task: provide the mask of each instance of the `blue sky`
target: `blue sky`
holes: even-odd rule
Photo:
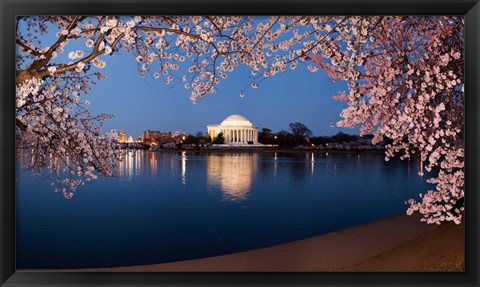
[[[312,73],[300,64],[296,70],[286,72],[264,80],[257,89],[247,89],[244,97],[240,97],[240,92],[250,84],[250,70],[244,66],[236,70],[220,83],[216,94],[208,95],[194,104],[189,100],[190,90],[183,89],[183,85],[165,85],[163,79],[143,78],[138,74],[136,63],[132,55],[131,54],[116,55],[107,60],[107,65],[103,72],[108,78],[99,82],[87,97],[91,103],[90,110],[95,113],[104,112],[115,115],[115,119],[107,121],[103,130],[114,129],[124,130],[135,138],[145,130],[176,131],[184,131],[194,134],[199,131],[206,133],[207,125],[219,123],[230,114],[242,114],[259,128],[269,128],[276,132],[288,129],[289,123],[300,122],[309,127],[316,136],[334,134],[340,131],[351,133],[358,133],[358,129],[331,128],[330,123],[342,119],[339,115],[342,109],[346,107],[345,103],[334,100],[330,97],[346,87],[345,83],[339,82],[335,83],[321,71]]]

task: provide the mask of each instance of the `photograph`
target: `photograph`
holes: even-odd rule
[[[0,0],[0,131],[0,287],[67,286],[236,286],[303,286],[429,286],[450,287],[479,286],[480,241],[479,237],[480,119],[480,0],[372,0],[228,0],[97,0]]]
[[[15,17],[15,162],[16,270],[20,272],[52,271],[57,272],[465,272],[464,182],[465,142],[465,16],[211,16],[41,15]]]

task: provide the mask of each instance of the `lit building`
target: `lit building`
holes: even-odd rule
[[[241,115],[233,114],[226,118],[221,124],[217,125],[208,125],[208,134],[213,140],[217,137],[219,133],[222,133],[226,143],[245,143],[252,142],[257,145],[258,141],[258,128],[251,123],[248,119]]]
[[[189,136],[189,134],[185,132],[178,131],[172,132],[164,132],[147,130],[141,134],[141,142],[148,145],[158,145],[168,143],[173,141],[174,142],[179,143],[183,140],[184,136],[185,138]]]
[[[144,132],[143,132],[141,136],[141,142],[148,145],[156,144],[160,144],[158,143],[162,142],[162,133],[159,131],[154,131],[148,130]]]
[[[122,131],[114,130],[110,130],[104,135],[108,138],[119,143],[124,143],[127,141],[126,132]]]
[[[175,132],[171,132],[172,139],[173,137],[174,139],[177,138],[188,137],[189,135],[190,134],[186,132],[176,131]]]

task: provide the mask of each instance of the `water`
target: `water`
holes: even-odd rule
[[[34,176],[28,171],[17,171],[17,268],[77,268],[122,266],[168,262],[225,254],[269,246],[318,235],[405,212],[405,201],[431,188],[418,173],[417,160],[385,162],[382,153],[339,153],[221,152],[205,153],[130,151],[119,169],[120,176],[116,178],[99,178],[80,188],[70,200],[64,199],[61,194],[53,192],[50,184],[51,180]]]

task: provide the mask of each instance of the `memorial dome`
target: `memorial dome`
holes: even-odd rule
[[[220,124],[223,125],[227,125],[232,126],[230,125],[241,126],[253,126],[253,124],[245,117],[241,115],[237,114],[233,114],[224,119],[224,121]]]
[[[229,144],[241,145],[242,144],[258,144],[258,128],[251,123],[247,118],[241,115],[237,114],[232,114],[223,120],[221,124],[213,124],[207,126],[208,131],[207,133],[213,141],[221,132],[223,135],[224,143]]]

